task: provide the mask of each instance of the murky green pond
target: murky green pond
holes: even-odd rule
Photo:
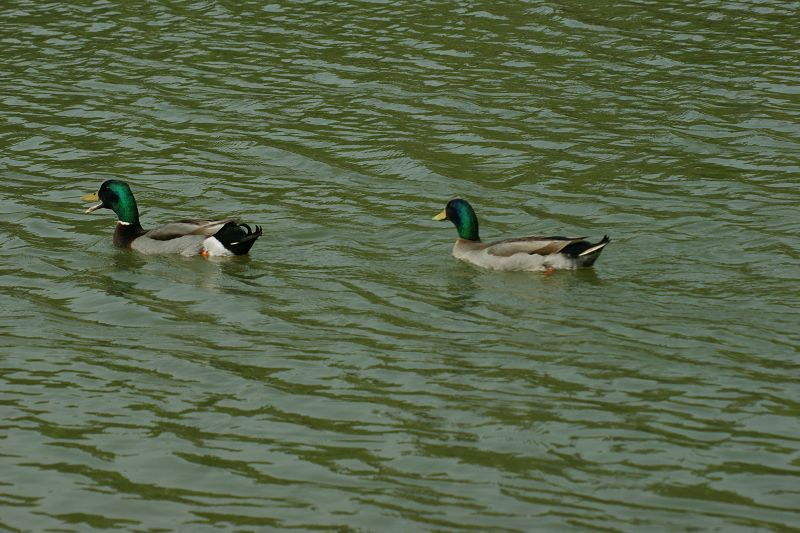
[[[784,531],[800,526],[800,102],[799,3],[778,0],[596,3],[542,2],[105,2],[52,3],[10,0],[0,6],[0,525],[3,531],[250,531],[254,530],[467,531]],[[266,230],[249,257],[230,260],[141,256],[111,247],[114,218],[108,210],[84,216],[80,197],[111,177],[127,180],[136,194],[145,227],[178,218],[235,215]],[[551,274],[479,271],[450,257],[455,229],[429,219],[456,195],[475,205],[485,239],[535,234],[610,235],[612,240],[593,270]]]

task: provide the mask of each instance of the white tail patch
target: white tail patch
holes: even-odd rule
[[[233,252],[226,248],[219,240],[212,236],[203,241],[202,249],[207,252],[208,256],[230,256],[234,255]]]

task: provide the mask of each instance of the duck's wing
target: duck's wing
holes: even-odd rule
[[[166,241],[190,235],[212,236],[218,232],[225,224],[233,221],[234,219],[216,220],[187,219],[166,224],[150,230],[145,235],[153,240]]]
[[[508,257],[513,255],[522,253],[532,255],[548,255],[561,252],[570,245],[575,243],[584,242],[585,237],[574,238],[555,236],[551,237],[529,236],[530,237],[515,238],[494,242],[486,246],[486,252],[492,255],[503,257]]]

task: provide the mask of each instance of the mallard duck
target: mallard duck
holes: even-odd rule
[[[253,230],[246,224],[240,224],[235,219],[213,220],[190,219],[169,223],[150,230],[143,229],[139,221],[139,214],[135,198],[128,184],[122,181],[112,179],[104,182],[96,193],[86,195],[80,198],[88,202],[100,201],[86,209],[85,213],[90,213],[101,208],[111,209],[118,217],[113,240],[114,245],[121,248],[130,248],[146,254],[171,254],[213,256],[244,255],[249,251],[255,241],[263,233],[259,225]]]
[[[481,267],[506,271],[549,271],[591,266],[611,239],[605,236],[598,243],[590,243],[583,238],[551,237],[533,236],[509,239],[488,243],[482,242],[479,236],[479,229],[477,217],[471,205],[463,199],[457,198],[448,202],[444,210],[432,218],[437,221],[450,220],[457,229],[458,237],[453,248],[453,257]]]

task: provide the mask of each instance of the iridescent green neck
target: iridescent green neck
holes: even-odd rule
[[[469,219],[462,219],[456,227],[460,238],[473,241],[480,241],[477,219],[474,215]]]
[[[132,192],[127,184],[123,182],[114,180],[108,182],[108,188],[111,192],[109,202],[111,208],[117,216],[120,222],[135,225],[139,225],[139,216],[137,204]]]
[[[447,210],[447,218],[452,221],[456,228],[459,236],[462,239],[474,241],[480,241],[478,220],[476,215],[470,204],[466,200],[456,199],[448,203]]]
[[[121,201],[117,209],[114,210],[121,222],[132,224],[139,224],[139,217],[137,205],[132,195],[128,201]]]

